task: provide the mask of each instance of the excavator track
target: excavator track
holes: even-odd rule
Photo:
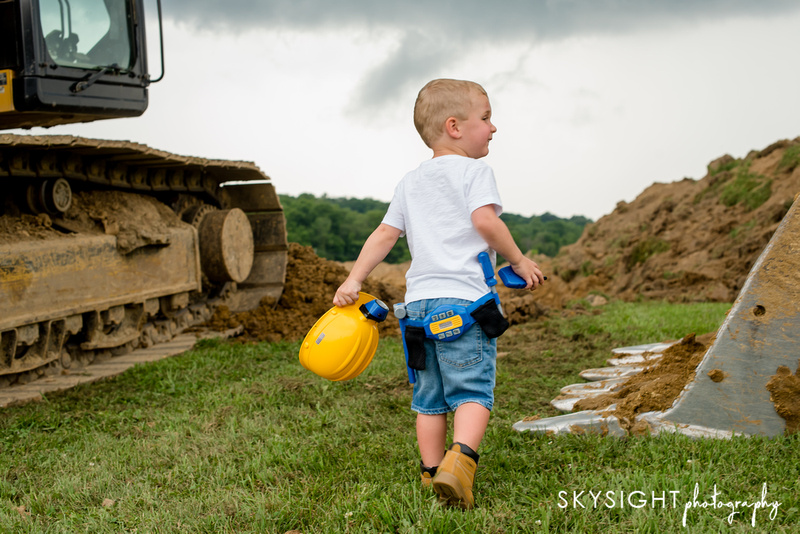
[[[41,379],[80,373],[94,362],[107,361],[165,343],[207,320],[216,306],[223,304],[235,312],[256,307],[263,298],[279,298],[284,286],[288,248],[283,211],[270,179],[253,163],[180,156],[126,141],[95,140],[69,136],[24,136],[0,134],[0,182],[5,193],[0,212],[0,392],[0,406],[14,402],[12,390]]]

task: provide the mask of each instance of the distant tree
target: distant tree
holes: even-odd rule
[[[501,217],[508,227],[517,243],[523,251],[554,257],[563,246],[573,243],[579,239],[585,226],[592,220],[581,216],[575,216],[569,219],[563,219],[549,213],[538,216],[525,217],[517,214],[503,213]]]
[[[312,247],[319,256],[336,261],[350,261],[356,259],[365,240],[380,223],[388,207],[388,203],[372,199],[316,197],[305,193],[295,197],[279,194],[285,213],[289,241]],[[523,251],[555,256],[562,246],[573,243],[579,238],[585,225],[592,220],[581,216],[563,219],[549,213],[538,216],[526,217],[514,214],[505,213],[500,216],[509,228],[515,240]],[[385,260],[390,263],[401,263],[410,259],[410,253],[405,239],[400,239]]]

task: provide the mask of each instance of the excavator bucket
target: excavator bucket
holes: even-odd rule
[[[800,202],[799,195],[751,270],[730,312],[697,366],[694,375],[668,410],[637,413],[634,420],[623,420],[615,414],[616,405],[530,421],[523,420],[514,425],[515,430],[557,433],[592,431],[624,436],[635,428],[645,428],[654,434],[663,431],[677,432],[695,437],[730,437],[736,435],[758,435],[775,436],[797,431],[800,415],[800,374],[797,370],[800,357]],[[631,355],[614,363],[628,364],[610,368],[608,373],[581,373],[584,378],[606,382],[597,385],[587,384],[568,386],[561,399],[593,397],[620,386],[620,377],[638,374],[649,365],[658,366],[660,353],[668,349],[669,345],[655,345],[617,350]],[[653,360],[648,362],[634,353],[643,351]]]

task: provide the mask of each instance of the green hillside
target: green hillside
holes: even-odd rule
[[[389,203],[370,199],[316,197],[310,193],[297,196],[280,195],[286,218],[289,241],[313,247],[319,257],[339,261],[350,261],[356,258],[365,240],[381,221]],[[563,219],[548,213],[538,216],[526,217],[505,212],[501,217],[507,224],[515,240],[523,251],[555,256],[561,247],[576,242],[590,219],[580,216]],[[390,263],[399,263],[411,259],[405,239],[400,240],[385,260]]]

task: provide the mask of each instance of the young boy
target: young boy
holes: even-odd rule
[[[362,283],[403,234],[407,237],[412,260],[407,276],[406,307],[409,319],[421,319],[437,307],[446,304],[469,305],[489,292],[477,255],[487,250],[495,263],[495,250],[510,262],[514,271],[527,282],[527,288],[535,288],[543,282],[543,275],[537,264],[523,255],[500,217],[502,207],[491,167],[479,160],[489,153],[488,144],[496,130],[491,121],[491,109],[486,91],[476,82],[440,79],[430,82],[420,91],[414,109],[415,125],[424,142],[433,152],[433,157],[406,175],[398,185],[383,221],[367,240],[348,277],[336,292],[333,303],[340,307],[356,302]],[[474,507],[472,488],[479,455],[476,451],[485,433],[493,403],[496,362],[496,340],[488,338],[480,326],[476,323],[455,341],[424,340],[425,369],[417,370],[411,409],[418,413],[416,425],[423,485],[431,485],[442,499],[467,509]],[[447,413],[454,413],[453,445],[446,452]]]

